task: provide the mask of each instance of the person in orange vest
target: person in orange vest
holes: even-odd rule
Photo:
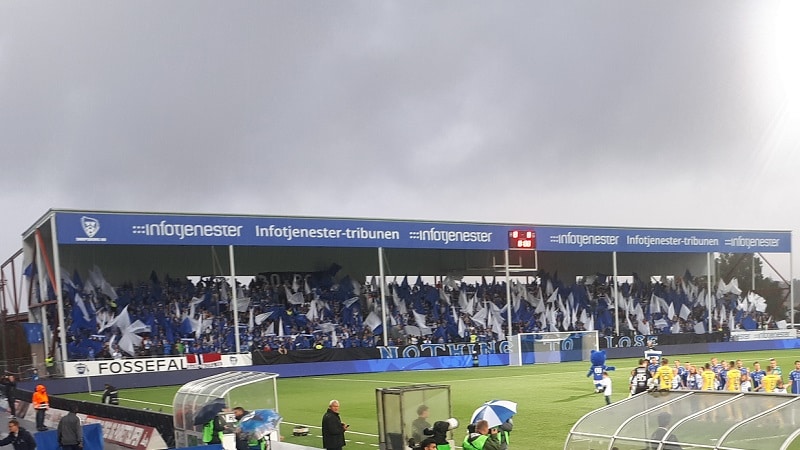
[[[44,425],[45,413],[49,406],[49,397],[43,384],[37,385],[32,397],[32,402],[33,406],[36,411],[36,426],[38,431],[46,431],[47,427]]]

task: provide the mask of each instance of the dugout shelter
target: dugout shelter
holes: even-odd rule
[[[778,450],[800,449],[800,396],[783,394],[717,391],[668,391],[639,394],[588,413],[578,420],[571,430],[565,443],[564,450],[615,449],[619,450],[662,449]]]
[[[218,412],[223,405],[226,411],[238,406],[248,411],[259,409],[270,409],[278,412],[277,374],[272,373],[248,371],[230,371],[191,381],[181,386],[173,398],[173,417],[176,448],[202,445],[202,428],[205,423],[196,423],[199,414],[210,407],[214,407],[219,404],[213,412]],[[272,440],[277,441],[278,437],[276,433]]]
[[[174,277],[210,275],[227,277],[235,287],[236,275],[275,274],[279,277],[289,274],[307,275],[338,263],[343,266],[339,275],[359,279],[377,274],[379,280],[405,275],[464,276],[494,276],[509,281],[511,276],[535,276],[539,267],[558,272],[560,279],[573,280],[579,275],[602,273],[612,276],[637,272],[643,280],[652,275],[681,274],[688,270],[697,275],[713,275],[712,253],[791,253],[791,231],[759,231],[611,228],[514,224],[365,219],[59,210],[49,210],[23,234],[23,265],[26,274],[46,288],[37,296],[27,283],[32,322],[45,323],[45,304],[58,303],[60,342],[67,342],[62,293],[63,269],[85,274],[94,267],[100,267],[111,286],[148,279],[152,271]],[[44,332],[44,344],[47,349],[55,338]],[[67,346],[61,346],[59,359],[67,361]],[[238,352],[239,340],[237,327],[236,346]],[[710,292],[712,276],[707,276]],[[234,319],[238,322],[234,299]],[[387,327],[383,327],[385,343]]]

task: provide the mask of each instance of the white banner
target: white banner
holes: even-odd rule
[[[793,329],[785,329],[781,330],[748,331],[740,332],[731,332],[731,341],[773,340],[786,339],[793,339],[797,338],[797,332]]]
[[[120,359],[70,362],[64,362],[64,376],[67,378],[110,375],[164,372],[185,370],[190,368],[186,356],[173,356],[175,357],[152,358]],[[249,353],[221,355],[219,361],[215,363],[213,367],[239,367],[252,365],[252,357]]]

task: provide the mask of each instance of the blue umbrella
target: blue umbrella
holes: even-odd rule
[[[239,429],[243,432],[257,439],[260,439],[277,429],[282,417],[275,411],[271,409],[259,409],[251,412],[242,417],[239,423]]]
[[[503,400],[493,400],[483,404],[482,406],[475,410],[470,421],[473,424],[481,420],[486,420],[490,427],[495,427],[500,425],[512,417],[516,412],[517,404],[514,402]]]
[[[206,424],[216,416],[219,412],[223,410],[226,406],[224,399],[218,398],[209,403],[205,404],[196,412],[193,424],[196,425]]]

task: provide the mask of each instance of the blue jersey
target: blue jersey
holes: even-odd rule
[[[660,366],[660,364],[656,363],[654,364],[652,363],[648,365],[648,371],[653,373],[657,371]]]
[[[679,367],[677,369],[677,373],[678,377],[680,377],[681,381],[682,386],[686,386],[689,373],[689,371],[684,367]]]
[[[753,388],[754,390],[759,387],[761,386],[762,380],[766,373],[764,370],[758,370],[760,371],[755,371],[751,372],[751,378],[753,382]]]
[[[727,374],[728,370],[724,369],[720,369],[718,373],[720,382],[718,388],[718,390],[724,390],[727,380]]]
[[[600,382],[603,378],[604,366],[600,365],[592,365],[589,372],[587,375],[592,375],[595,382]]]
[[[789,380],[791,383],[790,393],[795,394],[800,394],[800,370],[793,370],[789,375]]]

